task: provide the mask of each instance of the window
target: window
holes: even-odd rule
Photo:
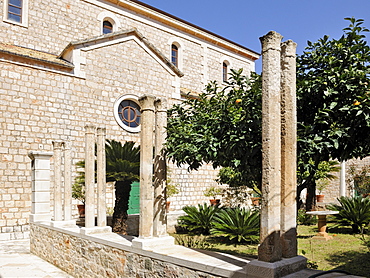
[[[172,44],[171,49],[171,61],[173,64],[174,65],[177,67],[178,67],[178,47],[176,45]]]
[[[140,126],[141,116],[140,107],[138,103],[138,97],[133,95],[124,95],[117,99],[114,106],[114,115],[117,122],[122,128],[130,132],[140,132]]]
[[[113,31],[113,27],[112,23],[106,20],[103,23],[103,34],[105,34],[112,33]]]
[[[3,3],[4,10],[3,17],[3,21],[6,22],[26,27],[28,26],[28,0],[4,0]]]
[[[222,78],[223,82],[227,82],[228,76],[227,77],[228,71],[228,66],[226,62],[223,62],[222,71]]]
[[[21,23],[22,21],[22,0],[9,0],[8,5],[8,19],[14,21]]]

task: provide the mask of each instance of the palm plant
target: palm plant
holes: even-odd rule
[[[335,210],[339,211],[339,214],[333,215],[338,221],[338,225],[346,226],[348,225],[352,226],[353,233],[358,233],[364,229],[370,222],[370,198],[362,198],[361,196],[353,197],[347,197],[343,196],[337,199],[340,203],[339,205],[335,204],[328,205],[328,210]]]
[[[126,224],[128,216],[127,211],[128,211],[129,197],[132,182],[139,180],[140,160],[140,147],[135,147],[135,142],[126,142],[123,144],[120,142],[112,140],[107,140],[105,147],[106,157],[106,181],[115,181],[115,204],[112,222],[113,226],[112,231],[123,234],[127,234],[127,224]]]
[[[198,207],[192,206],[186,206],[182,209],[187,215],[180,216],[178,222],[180,226],[187,229],[192,232],[208,235],[212,226],[212,220],[215,215],[220,209],[216,206],[209,206],[205,203],[202,205],[198,203]]]
[[[220,210],[214,218],[212,223],[211,234],[226,237],[232,242],[254,242],[258,241],[259,237],[259,214],[259,210],[254,210],[243,208],[237,207],[235,208],[228,208]]]

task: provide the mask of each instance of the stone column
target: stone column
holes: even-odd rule
[[[63,143],[62,141],[53,141],[54,157],[54,221],[62,221],[63,219],[63,212],[62,191],[62,156],[61,158]]]
[[[72,214],[72,175],[71,170],[72,166],[71,149],[70,142],[66,142],[64,145],[64,220],[67,221],[71,220]]]
[[[289,258],[297,256],[296,220],[297,208],[296,209],[297,179],[297,158],[297,137],[296,139],[297,129],[296,102],[296,61],[295,57],[297,44],[290,40],[281,43],[281,160],[281,228],[282,250],[282,254],[284,258]]]
[[[94,189],[95,185],[94,169],[94,157],[95,135],[95,127],[91,125],[85,126],[85,187],[85,228],[90,228],[94,227],[95,223],[95,209],[94,205],[95,199]]]
[[[166,162],[165,157],[163,151],[163,146],[165,142],[166,138],[167,113],[167,104],[166,100],[162,98],[155,101],[156,116],[155,119],[155,149],[154,172],[154,223],[153,230],[154,236],[167,236],[167,226],[166,203],[166,198],[165,194],[166,186]]]
[[[258,250],[258,260],[266,262],[274,262],[282,259],[282,253],[280,239],[280,234],[281,182],[281,140],[280,136],[281,128],[280,105],[280,46],[282,35],[272,31],[260,39],[262,44],[262,109],[262,193],[261,216],[260,243]]]
[[[97,226],[102,227],[107,226],[106,215],[106,167],[105,144],[105,140],[106,128],[97,128],[97,208],[98,206],[97,213]]]
[[[141,107],[141,118],[140,151],[140,213],[139,236],[141,238],[149,238],[153,236],[153,215],[154,217],[153,208],[154,204],[153,171],[153,158],[154,136],[153,130],[155,124],[154,103],[155,97],[150,95],[145,95],[139,99]]]
[[[54,154],[51,152],[31,152],[27,155],[31,158],[32,180],[32,202],[30,218],[31,223],[40,221],[45,222],[51,222],[50,203],[50,159]]]

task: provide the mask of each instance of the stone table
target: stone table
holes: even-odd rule
[[[329,233],[326,232],[326,216],[329,215],[339,214],[339,211],[308,211],[310,212],[306,212],[306,214],[313,215],[317,215],[318,217],[318,229],[319,231],[317,235],[312,238],[318,239],[327,240],[329,240],[333,238],[327,234]]]

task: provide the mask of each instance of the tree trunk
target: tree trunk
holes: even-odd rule
[[[316,205],[316,184],[314,179],[311,179],[311,180],[307,182],[307,189],[306,206],[306,211],[311,211],[315,209]]]
[[[131,187],[131,182],[129,181],[116,181],[115,186],[115,197],[116,197],[114,210],[112,222],[113,226],[112,228],[113,232],[121,234],[127,235],[127,223],[128,213],[127,215],[128,208],[129,198]]]

